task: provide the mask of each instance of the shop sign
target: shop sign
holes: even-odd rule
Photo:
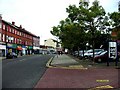
[[[22,50],[22,47],[21,46],[17,46],[17,50]]]
[[[0,45],[0,49],[6,49],[6,46],[4,45]]]
[[[26,48],[27,47],[23,45],[22,48]]]
[[[33,47],[33,49],[41,49],[38,47]]]
[[[7,44],[7,47],[12,47],[12,44]]]
[[[28,49],[33,49],[33,47],[32,46],[28,46]]]
[[[15,48],[18,46],[15,44],[13,44],[12,47]]]
[[[15,44],[7,44],[7,47],[12,48],[16,48],[18,46]]]

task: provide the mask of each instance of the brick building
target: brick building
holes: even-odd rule
[[[15,22],[10,23],[4,20],[2,20],[1,14],[0,16],[0,43],[1,47],[0,48],[2,51],[3,56],[7,55],[5,54],[9,52],[14,52],[18,54],[19,55],[25,55],[34,53],[34,51],[33,47],[40,47],[39,46],[40,37],[37,36],[28,31],[23,28],[22,28],[21,24],[19,27],[15,25]],[[36,48],[38,49],[40,48]]]

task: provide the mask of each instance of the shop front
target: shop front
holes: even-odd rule
[[[4,44],[0,44],[0,48],[1,52],[0,55],[1,53],[0,58],[1,56],[4,57],[6,56],[6,45]]]
[[[33,53],[33,46],[27,46],[26,54],[27,53],[29,55]]]
[[[23,50],[21,45],[17,45],[16,51],[17,49],[17,55],[22,56],[23,54],[22,55],[22,50]]]
[[[40,47],[37,47],[33,46],[33,53],[35,54],[39,54],[40,52]]]
[[[22,46],[22,53],[23,55],[27,55],[26,50],[27,49],[26,46]]]
[[[17,48],[17,44],[13,44],[7,43],[6,48],[6,53],[8,53],[12,52],[17,53],[16,46]]]

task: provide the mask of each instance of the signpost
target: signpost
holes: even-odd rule
[[[116,64],[115,65],[117,66],[117,42],[113,41],[111,42],[109,42],[109,54],[108,52],[109,59],[115,59],[116,59]],[[109,60],[107,62],[107,66],[109,66]]]

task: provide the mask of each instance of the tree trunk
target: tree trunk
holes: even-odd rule
[[[79,50],[80,48],[78,46],[78,55],[77,55],[79,58]]]

